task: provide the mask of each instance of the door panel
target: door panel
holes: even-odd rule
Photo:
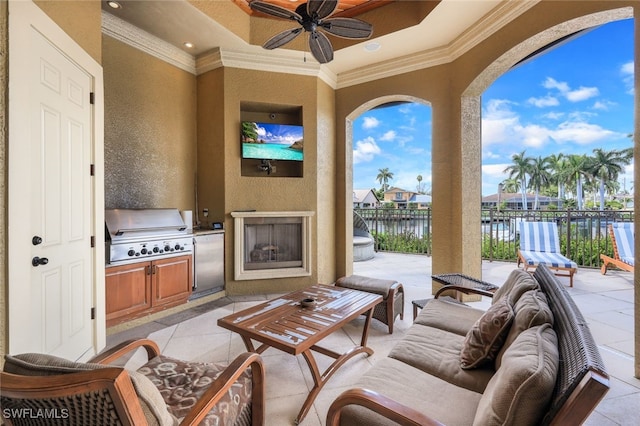
[[[32,126],[40,131],[32,133],[32,183],[30,191],[32,195],[32,234],[42,237],[43,243],[32,247],[32,257],[46,258],[48,263],[32,267],[32,286],[44,285],[42,307],[42,324],[32,324],[34,334],[42,337],[45,352],[73,359],[77,358],[91,347],[92,256],[90,238],[91,191],[89,170],[91,161],[90,143],[91,107],[89,103],[90,77],[62,54],[37,32],[32,31],[32,43],[34,47],[32,96],[33,100]]]

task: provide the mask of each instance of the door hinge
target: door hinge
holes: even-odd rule
[[[96,312],[95,307],[92,307],[91,310],[91,318],[92,320],[95,319]]]
[[[95,102],[95,94],[94,92],[90,92],[90,104],[92,104],[92,106]]]
[[[95,166],[96,165],[92,164],[90,166],[90,176],[95,176]]]
[[[90,246],[91,248],[95,248],[95,236],[91,236],[90,239]]]

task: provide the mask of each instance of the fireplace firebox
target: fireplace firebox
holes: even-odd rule
[[[313,212],[233,212],[235,233],[235,280],[264,279],[284,277],[307,276],[311,275],[310,258],[310,222]]]

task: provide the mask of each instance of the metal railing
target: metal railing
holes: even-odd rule
[[[518,223],[522,221],[551,221],[557,224],[560,237],[561,252],[582,267],[601,267],[600,253],[604,253],[612,257],[613,249],[606,227],[613,222],[634,222],[634,212],[626,210],[597,211],[591,210],[538,210],[534,211],[512,210],[487,210],[482,210],[480,227],[482,231],[482,257],[486,260],[516,261],[519,242]],[[430,209],[359,208],[354,210],[363,218],[375,240],[376,251],[388,251],[431,255],[431,243],[432,217]]]

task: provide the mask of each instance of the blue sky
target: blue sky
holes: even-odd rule
[[[525,150],[528,156],[547,156],[553,153],[576,154],[591,154],[594,148],[609,150],[631,147],[633,142],[626,136],[633,132],[633,20],[629,19],[604,25],[553,49],[545,54],[514,68],[496,80],[482,95],[482,194],[486,195],[497,192],[497,184],[507,177],[503,171],[511,162],[512,155]],[[431,107],[418,104],[404,104],[393,107],[380,108],[366,112],[353,122],[354,189],[378,188],[381,184],[375,179],[380,169],[387,167],[394,175],[390,185],[414,191],[418,184],[416,177],[422,174],[424,187],[431,188]],[[633,187],[633,166],[629,166],[619,182],[625,180],[627,191]]]

